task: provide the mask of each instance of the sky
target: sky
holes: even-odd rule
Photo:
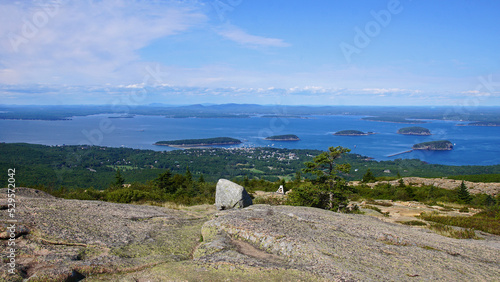
[[[0,0],[0,104],[48,104],[52,105],[75,104],[160,104],[237,103],[300,105],[399,105],[500,106],[500,1],[482,0],[446,0],[436,1],[398,0],[179,0],[175,1],[93,0],[72,1],[66,0],[24,1]]]

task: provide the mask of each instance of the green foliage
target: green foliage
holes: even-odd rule
[[[291,193],[288,194],[288,204],[295,206],[306,206],[311,207],[324,208],[328,206],[329,202],[329,198],[327,194],[324,189],[322,189],[318,186],[308,181],[301,184],[293,189]]]
[[[458,180],[463,180],[473,182],[483,182],[487,183],[492,182],[500,182],[500,174],[479,174],[475,175],[461,175],[449,176],[446,178]]]
[[[439,223],[435,224],[431,224],[430,229],[441,235],[457,239],[479,239],[476,235],[475,231],[473,228],[463,229],[456,229],[450,226]]]
[[[439,215],[435,213],[421,213],[420,218],[425,220],[435,222],[444,225],[458,226],[463,228],[479,230],[496,235],[500,235],[500,208],[492,208],[469,217],[463,216],[458,217],[456,216],[445,216]]]
[[[176,190],[176,186],[174,186],[174,183],[171,172],[168,168],[164,173],[160,174],[154,181],[154,182],[159,190],[160,190],[164,193],[174,193]]]
[[[434,141],[424,142],[413,145],[413,149],[422,149],[441,150],[445,150],[453,147],[451,142],[447,140],[440,140],[438,141]]]
[[[206,182],[215,182],[220,178],[243,180],[244,178],[273,181],[283,178],[292,179],[306,161],[312,160],[312,156],[318,155],[322,151],[266,148],[225,149],[215,148],[176,150],[166,152],[125,148],[114,148],[94,146],[47,146],[31,144],[0,144],[2,155],[0,159],[0,170],[5,171],[15,163],[17,178],[20,186],[33,187],[40,184],[51,190],[58,190],[63,186],[70,190],[93,187],[100,190],[107,189],[116,172],[113,168],[119,168],[122,176],[128,183],[139,182],[144,183],[155,178],[169,168],[173,174],[183,174],[188,165],[195,180],[202,174]],[[347,175],[342,175],[347,180],[360,180],[369,168],[374,176],[396,177],[397,171],[404,177],[412,176],[419,177],[440,177],[452,175],[468,175],[477,174],[477,182],[484,176],[485,182],[494,174],[500,175],[500,165],[488,166],[450,166],[427,164],[418,160],[400,159],[380,162],[366,159],[363,155],[345,154],[337,163],[349,163],[354,169]],[[0,174],[0,182],[7,183],[7,174]],[[314,178],[312,174],[303,174],[300,179]],[[388,174],[382,172],[387,169],[395,172]],[[296,157],[289,158],[290,154]]]
[[[408,127],[402,128],[397,131],[398,134],[408,134],[425,135],[429,135],[431,134],[429,129],[422,127],[414,126],[412,127]]]
[[[375,176],[373,174],[369,168],[363,177],[362,180],[363,183],[368,183],[375,182],[376,180]]]
[[[366,135],[368,134],[361,131],[355,130],[343,130],[339,131],[333,134],[336,135]]]
[[[412,220],[408,221],[399,221],[397,222],[405,225],[416,226],[426,226],[427,224],[425,222],[417,220]]]
[[[464,182],[465,181],[462,181],[460,186],[456,189],[457,193],[457,197],[459,202],[463,203],[468,204],[472,201],[472,198]]]
[[[348,174],[350,170],[350,165],[343,163],[336,163],[344,154],[351,150],[339,146],[337,147],[331,147],[326,151],[314,157],[312,162],[306,162],[303,172],[317,176],[313,181],[314,185],[302,185],[297,188],[293,189],[289,196],[291,205],[301,205],[312,206],[332,210],[344,210],[347,205],[347,196],[348,188],[346,182],[340,175],[342,173]]]
[[[124,186],[122,185],[125,183],[125,179],[122,176],[119,169],[116,172],[115,176],[115,180],[114,185],[118,187]]]

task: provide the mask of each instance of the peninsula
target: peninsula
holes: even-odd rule
[[[480,122],[475,122],[469,123],[465,126],[489,126],[493,127],[500,126],[500,122],[484,121],[478,121]]]
[[[371,117],[365,117],[361,119],[363,120],[374,121],[383,122],[398,123],[415,124],[426,123],[425,121],[415,120],[409,120],[405,118],[398,117],[392,116],[385,116],[387,117],[381,116],[375,116]]]
[[[398,134],[407,135],[415,135],[424,136],[431,135],[431,133],[429,129],[421,127],[415,126],[413,127],[408,127],[402,128],[397,131]]]
[[[413,149],[416,150],[430,150],[434,151],[451,150],[453,149],[453,145],[450,141],[446,140],[440,140],[438,141],[433,141],[420,143],[413,145]]]
[[[366,133],[361,131],[355,130],[343,130],[335,133],[332,135],[345,136],[365,136],[375,134],[374,132],[366,132]]]
[[[234,138],[226,137],[215,137],[217,138],[194,139],[173,140],[171,141],[158,141],[153,145],[166,146],[184,148],[198,147],[203,146],[226,145],[234,145],[241,144],[242,141]]]
[[[278,141],[300,141],[300,138],[296,135],[290,134],[286,134],[288,135],[278,135],[272,136],[265,138],[265,140]]]

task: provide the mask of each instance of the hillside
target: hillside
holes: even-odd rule
[[[313,208],[285,206],[255,205],[245,209],[216,212],[212,206],[200,206],[176,210],[160,207],[58,199],[30,189],[19,188],[16,197],[20,206],[17,213],[20,232],[16,240],[18,251],[17,264],[17,276],[8,276],[4,271],[1,278],[16,281],[36,276],[39,281],[62,281],[68,279],[91,281],[160,281],[164,278],[192,281],[207,280],[259,281],[280,280],[290,281],[363,280],[405,281],[410,277],[421,280],[464,281],[492,281],[500,276],[500,240],[498,236],[482,236],[484,240],[456,240],[436,234],[426,229],[385,222],[371,216],[341,214]],[[6,218],[7,210],[1,210],[2,218]],[[4,249],[7,241],[1,240]],[[2,199],[6,196],[2,190]]]

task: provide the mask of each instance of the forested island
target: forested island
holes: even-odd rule
[[[375,134],[374,132],[366,132],[366,133],[361,131],[355,130],[343,130],[335,133],[332,135],[343,136],[365,136]]]
[[[500,122],[481,121],[480,121],[479,122],[475,122],[469,123],[465,125],[464,124],[460,124],[460,126],[489,126],[493,127],[500,126]]]
[[[413,145],[413,149],[416,150],[431,150],[435,151],[444,150],[451,150],[453,149],[453,145],[450,141],[446,140],[441,140],[437,141],[432,141],[420,143]]]
[[[361,119],[371,121],[387,122],[396,123],[417,124],[426,123],[426,122],[418,120],[409,120],[405,118],[394,116],[376,116],[372,117],[366,117]]]
[[[153,145],[165,146],[185,148],[192,147],[206,146],[219,145],[234,145],[241,144],[242,141],[234,138],[226,137],[215,137],[217,138],[194,139],[173,140],[171,141],[158,141]]]
[[[265,138],[265,140],[278,141],[300,141],[300,138],[296,135],[290,134],[286,134],[288,135],[278,135],[272,136]]]
[[[431,135],[431,133],[429,129],[421,127],[416,126],[414,127],[408,127],[402,128],[397,131],[398,134],[409,135]]]

